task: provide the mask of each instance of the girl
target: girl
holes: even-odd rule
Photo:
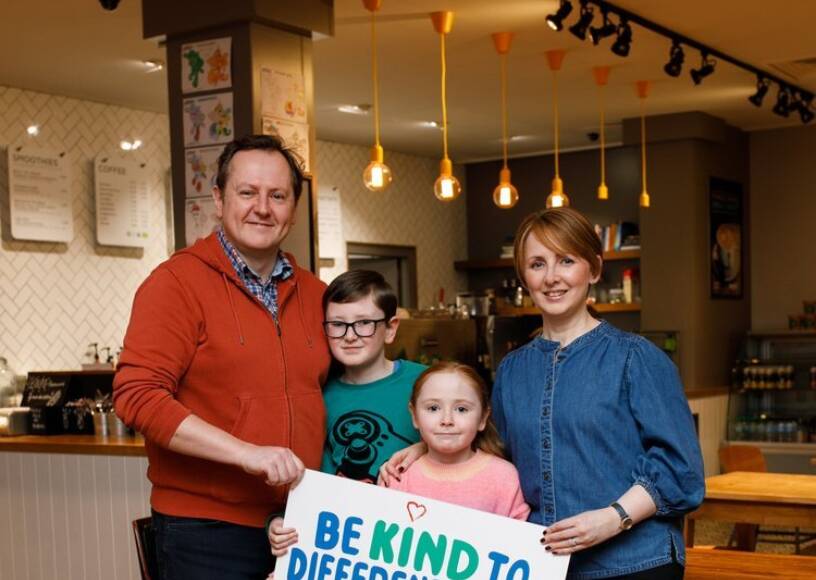
[[[414,425],[428,450],[402,474],[399,480],[392,480],[390,488],[521,520],[527,520],[530,509],[523,499],[518,474],[514,466],[502,458],[502,445],[490,415],[489,397],[485,383],[470,366],[454,362],[440,362],[423,372],[414,385],[409,406]]]

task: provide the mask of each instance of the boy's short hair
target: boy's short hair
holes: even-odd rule
[[[375,305],[383,311],[385,318],[389,320],[395,316],[398,304],[398,300],[392,288],[380,273],[368,270],[350,270],[340,275],[333,280],[324,293],[323,298],[323,309],[325,313],[329,303],[344,304],[361,300],[370,295]]]

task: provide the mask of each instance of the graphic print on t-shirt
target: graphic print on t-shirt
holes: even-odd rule
[[[412,440],[396,432],[390,422],[383,415],[363,410],[356,410],[341,415],[329,430],[327,443],[334,464],[338,466],[336,474],[348,478],[372,483],[376,482],[379,467],[395,452],[412,444]]]

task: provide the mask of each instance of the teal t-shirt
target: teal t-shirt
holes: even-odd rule
[[[324,398],[327,415],[327,435],[321,468],[323,472],[339,475],[361,481],[376,482],[380,466],[397,451],[419,441],[419,434],[412,423],[408,405],[415,380],[428,367],[409,361],[395,361],[396,369],[391,375],[367,384],[349,384],[336,379],[329,380],[324,389]]]

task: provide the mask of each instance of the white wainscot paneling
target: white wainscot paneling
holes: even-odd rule
[[[132,520],[149,515],[150,484],[146,478],[147,458],[0,452],[0,580],[139,580],[140,576],[131,529]]]

